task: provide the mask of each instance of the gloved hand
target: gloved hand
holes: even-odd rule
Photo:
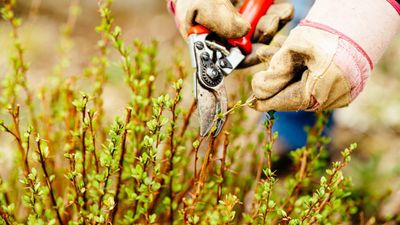
[[[169,7],[171,12],[175,14],[176,22],[182,36],[186,39],[188,30],[195,25],[200,24],[207,28],[212,32],[225,39],[234,38],[239,38],[247,34],[250,28],[250,24],[245,20],[244,20],[230,0],[169,0]],[[286,23],[292,19],[294,11],[293,6],[287,3],[282,3],[280,4],[275,4],[271,6],[265,16],[260,19],[252,39],[254,43],[252,53],[245,59],[241,65],[241,67],[247,67],[258,63],[262,60],[257,56],[257,50],[270,42],[275,35]]]
[[[317,0],[306,19],[302,21],[298,27],[291,31],[289,36],[277,53],[272,56],[269,46],[258,51],[268,66],[267,70],[256,73],[253,78],[252,83],[253,92],[257,100],[253,106],[258,111],[290,111],[303,110],[312,111],[337,108],[348,105],[362,91],[374,65],[379,59],[388,45],[400,28],[400,5],[394,1],[378,0],[338,0],[334,1],[328,0]]]

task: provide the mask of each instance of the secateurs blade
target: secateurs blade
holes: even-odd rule
[[[189,30],[189,35],[188,39],[192,65],[195,70],[193,77],[194,81],[194,93],[197,103],[200,125],[200,136],[206,136],[211,131],[213,131],[213,137],[217,136],[223,127],[228,106],[228,101],[224,81],[225,76],[231,74],[238,65],[242,62],[246,55],[250,53],[252,47],[251,38],[254,32],[259,19],[264,15],[274,0],[246,0],[240,10],[240,12],[245,19],[249,21],[251,25],[251,29],[247,35],[238,39],[223,40],[217,37],[204,27],[200,25],[196,25]]]

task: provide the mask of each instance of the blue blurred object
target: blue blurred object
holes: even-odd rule
[[[296,26],[307,14],[314,2],[314,0],[293,0],[291,1],[294,6],[295,10],[295,14],[293,19],[289,24],[290,28],[292,28]]]
[[[279,138],[284,144],[284,146],[288,151],[297,149],[302,147],[306,145],[307,138],[307,134],[305,131],[305,127],[310,127],[314,126],[316,119],[316,114],[312,112],[297,111],[299,112],[276,112],[275,115],[276,119],[273,128],[273,132],[277,131],[279,134]],[[333,114],[331,114],[327,124],[326,128],[323,132],[323,135],[329,135],[329,131],[333,124]]]
[[[315,124],[316,116],[314,112],[308,112],[300,111],[298,112],[276,112],[275,115],[277,119],[274,124],[273,131],[278,131],[280,140],[285,144],[286,150],[290,151],[305,146],[307,140],[307,134],[305,131],[305,127],[311,127]],[[291,0],[295,8],[295,14],[294,18],[289,25],[290,29],[294,28],[307,14],[310,8],[314,2],[314,0]],[[333,120],[331,115],[326,131],[324,131],[324,135],[328,135],[328,130],[333,124]]]

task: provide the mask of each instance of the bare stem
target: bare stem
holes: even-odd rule
[[[169,160],[169,165],[167,169],[166,174],[169,174],[174,169],[173,160],[176,152],[175,149],[174,141],[175,129],[175,125],[177,121],[176,108],[179,101],[179,91],[177,91],[175,99],[171,109],[172,114],[171,123],[170,144],[169,142],[171,152]],[[174,197],[173,188],[173,176],[170,176],[169,185],[169,198],[171,199],[170,204],[170,216],[169,214],[170,224],[172,225],[174,221],[173,201]]]
[[[209,141],[208,149],[207,149],[201,169],[199,173],[197,181],[196,180],[195,185],[197,185],[195,193],[193,197],[193,204],[194,206],[197,202],[199,197],[205,181],[207,177],[207,170],[210,162],[215,150],[215,146],[214,145],[216,138],[212,136],[208,136],[211,138]],[[193,207],[192,210],[191,214],[193,215],[194,213],[195,207]]]
[[[126,145],[128,129],[128,125],[131,119],[132,111],[131,107],[126,109],[127,113],[126,113],[124,129],[122,134],[121,149],[121,155],[119,161],[119,170],[117,176],[116,192],[114,196],[114,201],[116,205],[112,211],[111,220],[114,225],[115,222],[115,218],[117,214],[119,202],[118,197],[120,192],[122,180],[123,164],[126,152]]]
[[[193,100],[190,107],[188,112],[184,119],[184,122],[181,129],[179,133],[179,136],[183,136],[183,135],[187,129],[191,118],[195,110],[196,106],[196,102],[197,101]]]
[[[8,110],[10,115],[11,115],[15,131],[13,131],[2,122],[0,122],[0,126],[8,133],[12,135],[16,140],[18,148],[23,159],[24,163],[24,168],[25,176],[27,176],[30,172],[30,168],[28,159],[29,149],[30,148],[29,143],[29,136],[27,139],[27,144],[26,148],[24,148],[20,130],[19,116],[20,110],[20,106],[18,105],[17,104],[15,108],[11,108],[11,106]]]
[[[92,113],[88,112],[89,122],[89,131],[92,139],[93,153],[93,157],[94,157],[96,173],[98,174],[100,172],[99,167],[99,161],[97,156],[96,139],[96,135],[94,131],[93,125],[94,117],[94,113]]]
[[[83,187],[85,190],[82,197],[83,197],[84,203],[83,207],[86,211],[87,199],[87,186],[88,180],[87,182],[86,162],[86,135],[87,131],[86,122],[86,104],[84,104],[84,106],[82,109],[81,113],[82,117],[81,126],[81,136],[82,156],[82,171]],[[83,100],[87,103],[88,99],[87,95],[83,96]]]
[[[221,180],[219,184],[218,185],[217,202],[218,203],[222,196],[222,189],[224,181],[225,175],[225,169],[227,149],[229,144],[229,136],[228,138],[229,133],[225,132],[225,136],[223,152],[221,160],[220,176]]]
[[[59,224],[63,225],[63,224],[60,213],[58,208],[54,191],[52,186],[51,183],[50,177],[47,171],[46,166],[45,159],[43,154],[44,154],[41,148],[41,139],[39,138],[38,137],[36,141],[41,167],[45,176],[46,183],[49,189],[51,200],[52,205],[56,213]]]

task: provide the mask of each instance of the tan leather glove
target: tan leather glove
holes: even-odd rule
[[[186,39],[188,30],[195,25],[200,24],[207,28],[212,32],[223,38],[238,38],[243,36],[250,30],[250,24],[245,20],[241,16],[237,10],[229,0],[175,0],[175,18],[181,34]]]
[[[307,17],[295,29],[291,31],[287,39],[277,53],[272,56],[273,51],[268,47],[258,50],[259,54],[267,64],[268,69],[255,74],[252,81],[253,92],[257,100],[253,106],[257,111],[292,111],[303,110],[312,111],[337,108],[345,106],[355,99],[363,89],[370,75],[374,65],[379,59],[395,35],[400,29],[400,8],[399,3],[382,0],[338,0],[334,1],[328,0],[320,0],[315,3]]]
[[[250,24],[242,18],[233,4],[228,0],[169,0],[169,8],[174,13],[177,25],[179,28],[181,35],[186,39],[188,30],[195,25],[200,24],[204,26],[221,37],[226,39],[233,38],[238,38],[246,35],[250,28]],[[271,6],[265,16],[262,17],[257,25],[255,33],[252,38],[254,43],[252,53],[244,61],[241,65],[241,67],[247,67],[261,62],[256,53],[259,48],[270,42],[275,35],[286,23],[292,19],[294,11],[293,6],[287,3],[283,3],[281,4],[275,4]]]
[[[264,60],[265,55],[259,54],[259,50],[262,49],[267,50],[270,54],[276,52],[279,48],[284,40],[284,36],[277,36],[277,33],[293,18],[294,14],[294,9],[292,4],[286,3],[280,3],[278,4],[273,4],[268,10],[265,16],[260,19],[258,23],[254,34],[252,38],[253,45],[252,52],[248,55],[246,57],[239,67],[243,68],[258,64]],[[271,43],[272,39],[275,41]]]
[[[306,27],[296,27],[291,33],[279,51],[274,55],[269,63],[270,67],[266,71],[262,71],[255,74],[252,81],[252,86],[255,96],[258,100],[254,106],[258,111],[271,111],[269,110],[285,111],[327,109],[341,107],[346,105],[351,101],[350,90],[350,86],[343,73],[334,63],[333,59],[338,43],[338,38],[329,33],[312,28]],[[258,53],[268,60],[271,55],[270,50],[266,48],[264,54],[261,49]]]

